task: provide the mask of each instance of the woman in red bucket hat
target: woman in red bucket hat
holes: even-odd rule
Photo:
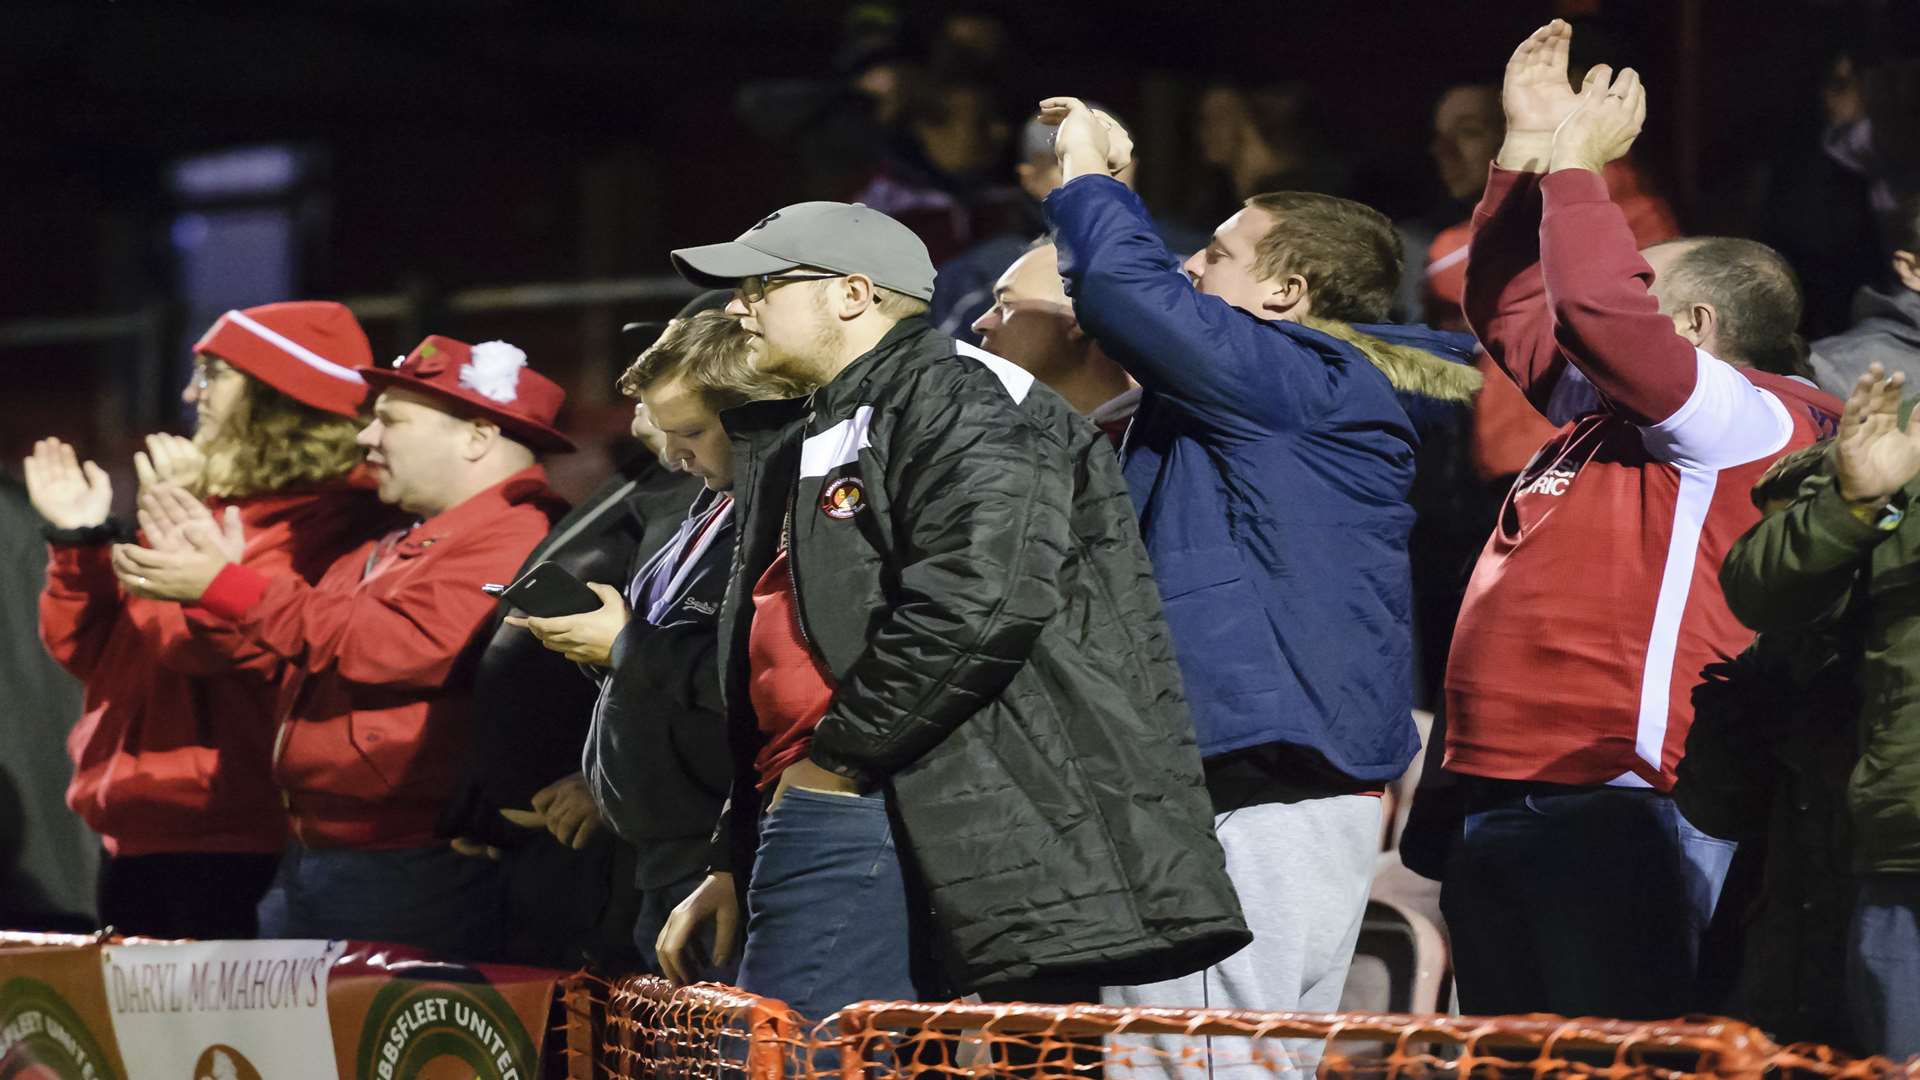
[[[110,545],[133,531],[110,517],[107,473],[57,439],[38,442],[25,468],[32,503],[49,522],[50,572],[40,603],[41,636],[55,659],[86,684],[83,711],[67,742],[76,767],[67,802],[100,836],[105,850],[98,886],[99,922],[118,931],[162,937],[237,938],[254,936],[256,903],[267,887],[286,842],[286,820],[268,768],[281,661],[228,635],[190,633],[184,608],[124,591],[110,568]],[[365,334],[347,307],[331,302],[287,302],[227,312],[195,344],[195,373],[181,397],[198,411],[194,438],[154,435],[135,463],[143,486],[176,483],[217,507],[236,507],[248,533],[244,562],[263,571],[315,578],[340,554],[391,528],[396,516],[376,499],[354,443],[368,386],[358,369],[372,362]]]

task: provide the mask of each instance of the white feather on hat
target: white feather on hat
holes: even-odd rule
[[[470,361],[461,367],[458,374],[459,384],[495,402],[508,404],[516,399],[520,370],[528,364],[524,351],[509,343],[497,340],[477,344],[472,347]]]

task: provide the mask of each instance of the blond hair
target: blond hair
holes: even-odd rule
[[[754,400],[802,396],[809,388],[793,379],[763,372],[752,365],[749,335],[742,329],[738,319],[721,311],[704,311],[687,318],[672,320],[661,336],[619,378],[615,386],[624,397],[639,398],[646,388],[669,378],[682,377],[715,412]]]
[[[230,416],[205,442],[195,438],[207,460],[197,494],[234,499],[299,488],[320,486],[338,481],[363,459],[355,440],[361,426],[360,420],[313,408],[236,369],[244,378],[244,396]]]

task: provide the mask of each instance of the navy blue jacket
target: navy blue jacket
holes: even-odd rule
[[[1341,773],[1363,783],[1386,782],[1402,774],[1420,744],[1411,717],[1411,595],[1407,539],[1415,515],[1408,502],[1418,438],[1391,381],[1351,345],[1298,324],[1260,320],[1196,290],[1158,238],[1143,205],[1125,186],[1104,177],[1082,177],[1054,192],[1045,204],[1079,322],[1145,389],[1126,442],[1124,471],[1166,609],[1204,757],[1279,742],[1315,751]],[[1363,332],[1460,360],[1469,356],[1470,338],[1416,327],[1366,326]]]

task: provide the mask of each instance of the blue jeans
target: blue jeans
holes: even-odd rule
[[[749,992],[785,1001],[810,1022],[819,1022],[848,1004],[867,999],[914,1000],[919,996],[912,976],[909,904],[883,792],[851,797],[790,787],[763,820],[748,892],[747,938],[739,972],[740,986]]]
[[[1849,937],[1848,999],[1856,1030],[1866,1050],[1902,1061],[1920,1052],[1920,875],[1879,874],[1863,876]]]
[[[506,907],[504,880],[498,862],[459,854],[445,847],[382,851],[308,848],[290,845],[272,885],[258,907],[261,937],[351,939],[409,945],[425,950],[433,958],[454,963],[496,959],[502,948]]]
[[[1567,786],[1467,777],[1468,811],[1450,859],[1440,902],[1450,932],[1461,1010],[1474,1016],[1541,1012],[1639,1019],[1673,1018],[1702,1007],[1694,991],[1698,951],[1736,845],[1701,833],[1685,820],[1671,798],[1648,789]]]

